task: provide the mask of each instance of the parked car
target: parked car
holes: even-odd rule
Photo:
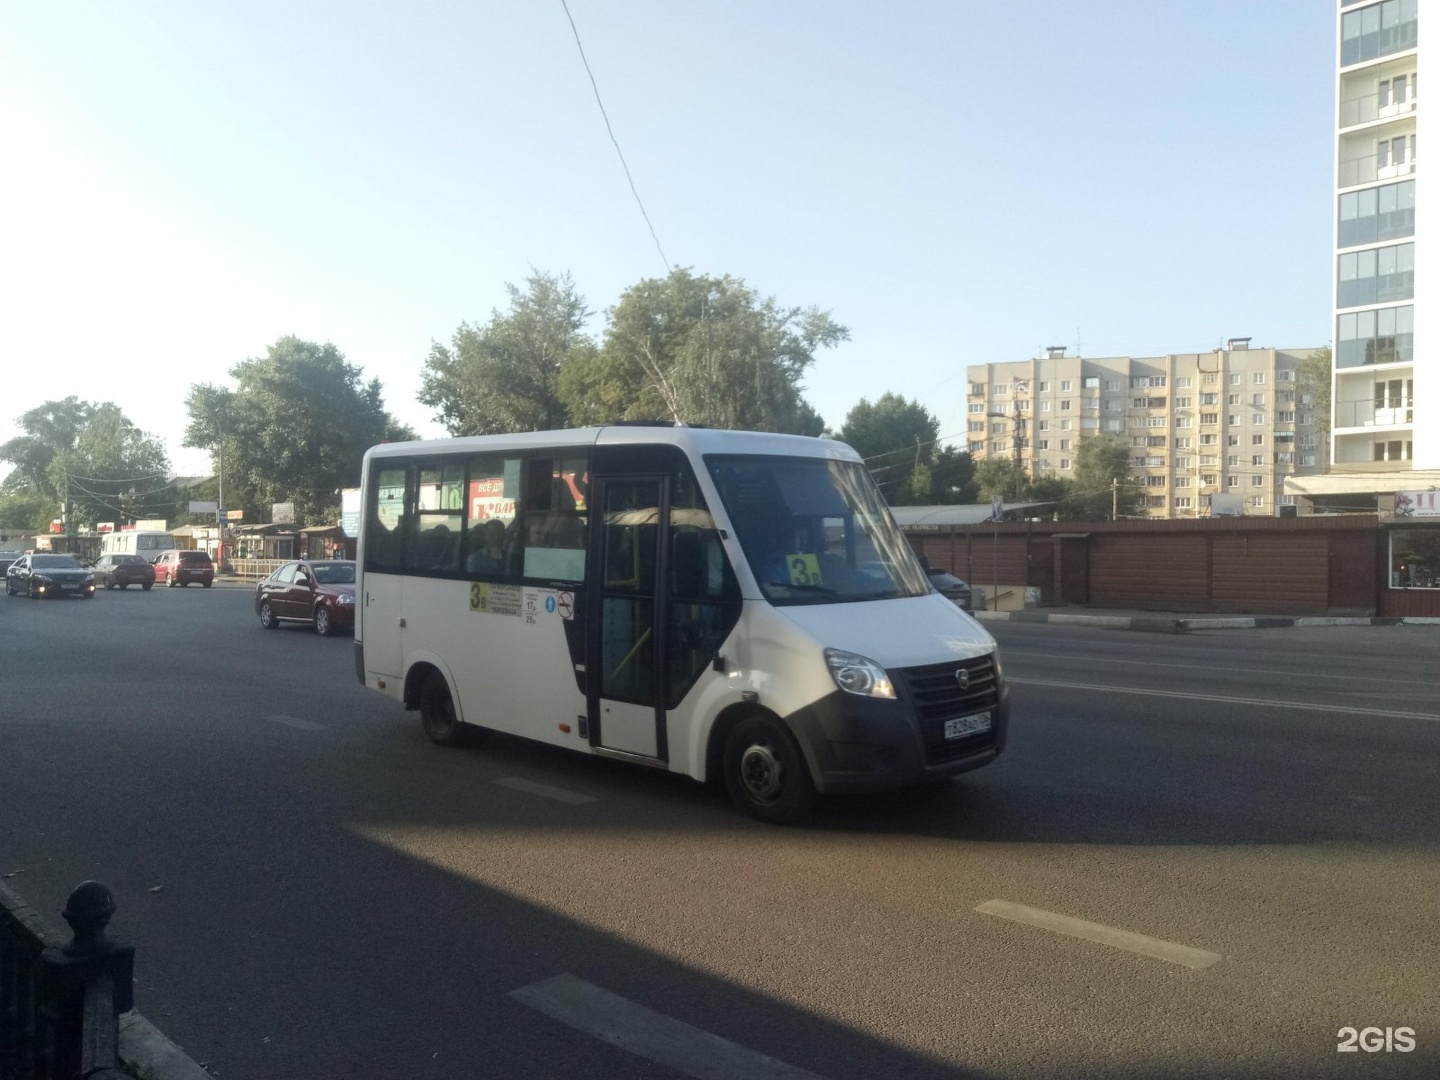
[[[129,584],[138,584],[146,591],[150,590],[156,579],[156,569],[138,554],[104,554],[92,567],[97,587],[125,589]]]
[[[970,586],[963,580],[948,572],[927,567],[927,576],[935,589],[967,612],[972,612],[972,595]]]
[[[283,564],[257,586],[254,598],[255,611],[262,625],[268,629],[275,629],[281,621],[310,622],[321,636],[328,636],[341,630],[354,630],[356,566],[352,560],[299,560]]]
[[[155,583],[164,582],[168,587],[185,586],[193,582],[199,582],[206,588],[211,588],[214,578],[214,568],[212,560],[205,551],[173,549],[162,552],[154,561]]]
[[[0,551],[0,574],[4,574],[14,562],[18,561],[23,556],[23,552],[15,551]]]
[[[95,576],[70,554],[35,553],[23,555],[5,570],[6,595],[26,594],[33,599],[70,595],[92,598],[95,591]]]

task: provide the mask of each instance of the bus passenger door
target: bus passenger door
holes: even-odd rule
[[[662,761],[668,758],[664,729],[662,674],[663,599],[659,589],[663,578],[664,524],[668,517],[668,483],[664,477],[599,478],[591,521],[597,534],[597,558],[592,560],[592,595],[599,599],[591,608],[586,648],[590,690],[587,703],[591,745]]]

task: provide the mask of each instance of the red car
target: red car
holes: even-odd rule
[[[274,630],[281,621],[298,621],[311,623],[319,635],[328,636],[342,630],[354,630],[356,566],[352,560],[299,560],[284,564],[257,586],[254,599],[255,610],[263,627]]]
[[[155,583],[164,583],[168,587],[185,586],[192,582],[198,582],[208,589],[212,586],[214,578],[214,565],[209,555],[204,551],[183,549],[172,549],[162,552],[154,561]]]

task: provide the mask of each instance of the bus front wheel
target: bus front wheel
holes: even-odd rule
[[[776,824],[794,824],[802,820],[814,804],[817,793],[802,755],[792,736],[779,722],[766,717],[758,716],[741,721],[729,735],[725,746],[724,772],[727,789],[736,806],[758,820]]]
[[[453,746],[461,742],[464,734],[463,728],[456,716],[453,700],[446,680],[439,671],[432,671],[425,680],[420,695],[420,712],[425,733],[430,740],[438,745]]]

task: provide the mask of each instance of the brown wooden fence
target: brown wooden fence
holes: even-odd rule
[[[1027,586],[1038,589],[1042,606],[1072,605],[1160,611],[1303,615],[1440,616],[1440,589],[1391,588],[1388,530],[1398,527],[1371,514],[1288,518],[1214,518],[1189,521],[1031,522],[907,528],[912,545],[935,567],[946,569],[981,589]],[[1403,528],[1440,528],[1439,524],[1409,522]]]

